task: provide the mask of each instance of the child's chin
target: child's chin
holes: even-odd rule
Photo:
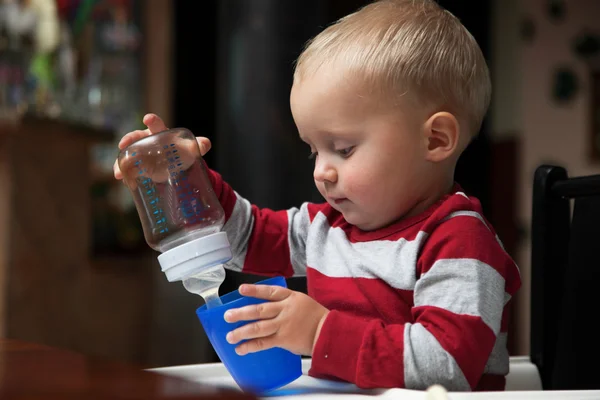
[[[365,220],[365,217],[361,218],[356,215],[348,215],[343,214],[346,221],[350,224],[365,232],[369,231],[373,231],[381,228],[383,226],[375,224],[370,220]]]
[[[359,229],[363,229],[366,225],[364,220],[363,220],[355,214],[351,213],[343,213],[342,211],[342,215],[343,215],[346,222],[359,228]]]

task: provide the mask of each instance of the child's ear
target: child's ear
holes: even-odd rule
[[[428,119],[424,126],[426,135],[427,145],[427,160],[434,162],[440,162],[452,156],[457,151],[460,135],[460,126],[458,121],[453,114],[446,112],[437,112]]]

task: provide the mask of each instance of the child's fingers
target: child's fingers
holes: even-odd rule
[[[142,130],[136,130],[125,135],[120,141],[118,146],[121,150],[126,147],[135,142],[143,138],[162,131],[167,130],[167,128],[162,119],[158,116],[154,114],[146,114],[143,119],[143,123],[148,127],[148,129]]]
[[[291,294],[290,290],[284,287],[268,285],[252,284],[242,284],[239,289],[239,293],[245,296],[249,297],[253,297],[270,301],[280,301],[285,299]]]
[[[247,341],[237,346],[235,350],[237,354],[242,356],[247,354],[269,349],[274,347],[278,347],[277,338],[273,335],[269,337],[263,337]]]
[[[145,115],[143,119],[143,123],[147,126],[151,134],[159,133],[168,129],[163,121],[160,117],[155,114],[150,113]]]
[[[119,180],[123,179],[123,176],[118,164],[118,160],[115,160],[113,167],[113,169],[114,177],[118,180]]]
[[[247,324],[232,331],[227,334],[226,339],[230,344],[235,344],[241,341],[267,337],[273,335],[278,331],[279,325],[277,321],[270,319],[272,320],[262,320]]]
[[[247,306],[235,309],[228,310],[224,316],[225,321],[232,323],[239,321],[249,321],[275,318],[279,314],[281,307],[276,303],[266,302],[260,304]]]
[[[142,122],[149,128],[144,130],[137,130],[127,133],[120,141],[118,145],[119,149],[122,150],[137,141],[144,138],[157,133],[162,132],[168,129],[162,119],[155,114],[149,113],[144,116]],[[194,153],[196,150],[191,148],[194,146],[193,142],[186,141],[186,144],[189,149],[181,152],[181,163],[186,167],[190,165],[194,160]],[[204,137],[196,138],[202,156],[204,155],[211,149],[211,143],[209,139]],[[116,179],[123,179],[123,174],[117,160],[112,168]],[[165,177],[153,176],[153,179],[158,182],[162,182],[167,176],[166,174]]]
[[[121,150],[125,148],[135,142],[141,139],[150,135],[152,133],[148,130],[136,130],[131,132],[130,132],[123,136],[120,141],[118,145],[119,149]]]
[[[204,137],[197,137],[196,139],[198,143],[200,150],[202,156],[203,156],[210,150],[212,145],[210,140],[208,138]]]

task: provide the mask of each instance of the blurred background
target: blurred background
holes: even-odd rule
[[[206,160],[240,193],[259,206],[277,208],[297,206],[304,201],[321,201],[312,181],[312,166],[306,146],[299,141],[288,106],[293,64],[306,41],[336,19],[366,4],[367,0],[0,0],[0,336],[31,340],[99,356],[120,359],[149,367],[217,361],[194,312],[203,301],[185,291],[180,283],[168,283],[156,261],[157,254],[146,246],[136,212],[126,187],[113,179],[112,168],[121,135],[141,127],[141,118],[147,111],[160,114],[169,126],[183,126],[214,141]],[[529,237],[533,170],[546,161],[566,167],[571,176],[600,173],[600,0],[439,0],[440,4],[459,17],[480,43],[493,75],[494,97],[479,138],[469,147],[458,168],[457,179],[469,193],[479,197],[486,213],[521,270],[524,286],[512,304],[512,322],[509,341],[511,355],[529,354]],[[235,289],[239,283],[258,279],[229,273],[221,293]],[[295,278],[289,285],[304,291],[304,280]]]

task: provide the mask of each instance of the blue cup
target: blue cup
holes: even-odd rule
[[[279,388],[295,380],[302,375],[301,364],[301,357],[281,348],[274,348],[240,356],[235,351],[235,347],[240,344],[232,345],[226,341],[227,333],[252,321],[242,321],[234,323],[229,323],[224,320],[224,314],[227,310],[265,302],[265,300],[242,296],[237,290],[220,297],[223,305],[208,310],[205,304],[196,310],[197,315],[214,349],[222,362],[235,381],[243,391],[259,394]],[[287,287],[284,277],[276,277],[258,282],[256,284],[273,285]]]

